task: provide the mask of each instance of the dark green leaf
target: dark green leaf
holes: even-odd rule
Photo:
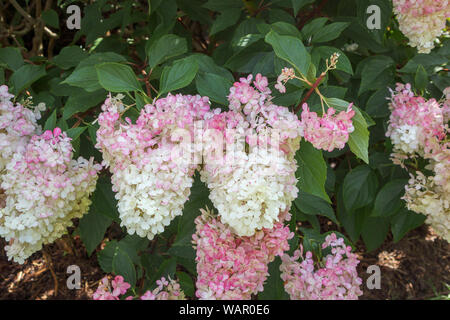
[[[298,181],[297,187],[302,190],[319,197],[328,202],[331,202],[325,190],[325,185],[327,174],[327,167],[322,155],[322,151],[316,149],[308,142],[302,140],[300,149],[297,152],[295,157],[297,161],[298,167],[296,174]]]
[[[107,62],[95,66],[97,73],[99,82],[102,87],[107,90],[113,92],[141,91],[141,87],[133,71],[129,66],[118,63],[112,62]]]
[[[306,75],[310,66],[311,58],[300,39],[290,36],[283,36],[278,34],[272,30],[265,37],[265,41],[271,45],[272,45],[276,55],[280,58],[288,62],[299,72]]]
[[[14,88],[13,93],[17,95],[23,90],[30,86],[39,79],[46,75],[45,67],[43,65],[39,65],[41,66],[28,64],[24,65],[14,72],[10,79],[11,84]]]
[[[159,95],[180,89],[185,87],[190,84],[195,77],[199,67],[194,57],[190,57],[175,61],[173,65],[171,66],[164,67],[160,82],[160,90]]]
[[[378,181],[375,174],[368,165],[360,165],[349,172],[345,177],[343,184],[343,193],[345,208],[350,211],[364,207],[372,202],[375,198],[378,187]]]
[[[187,52],[187,43],[185,39],[173,34],[166,34],[146,48],[147,55],[150,68],[154,68],[156,66],[173,57],[183,54]]]
[[[385,184],[378,193],[376,197],[373,211],[372,216],[377,217],[388,217],[394,215],[402,206],[404,204],[402,199],[400,199],[403,195],[405,191],[405,186],[407,183],[407,179],[396,179]]]

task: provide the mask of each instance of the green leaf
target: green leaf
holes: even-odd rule
[[[173,279],[176,271],[177,262],[177,258],[171,258],[163,261],[159,267],[157,272],[156,272],[152,274],[148,275],[151,285],[154,286],[156,281],[162,279],[160,278],[165,277],[167,279],[169,277]]]
[[[357,242],[360,236],[364,223],[366,219],[370,214],[372,209],[372,205],[361,208],[354,211],[350,211],[346,210],[344,203],[343,192],[342,193],[343,188],[340,187],[337,194],[337,213],[338,219],[341,224],[344,228],[346,232],[350,237],[353,242]]]
[[[54,28],[59,29],[59,18],[57,13],[55,10],[49,9],[51,10],[43,11],[40,17],[44,20],[45,24],[49,26]]]
[[[391,223],[391,230],[394,238],[394,242],[398,242],[403,238],[406,233],[420,226],[425,222],[426,216],[410,211],[405,208],[403,208],[392,218]]]
[[[365,110],[371,117],[376,118],[382,118],[388,116],[390,113],[388,106],[388,101],[387,99],[390,95],[388,88],[378,89],[375,93],[373,93],[367,102]]]
[[[383,72],[387,69],[393,67],[395,64],[394,60],[390,57],[379,55],[381,56],[373,56],[366,59],[362,68],[361,75],[361,83],[358,95],[370,90],[378,89],[378,87],[373,84],[379,79],[383,79]],[[386,87],[387,84],[383,81],[382,82],[381,87]]]
[[[44,126],[44,130],[52,130],[56,127],[57,119],[56,110],[57,112],[56,108],[47,119]]]
[[[296,207],[302,212],[308,215],[319,215],[327,217],[338,225],[340,225],[336,218],[334,211],[329,203],[322,199],[318,197],[302,191],[300,189],[299,195],[295,201]]]
[[[70,95],[64,107],[63,112],[63,119],[66,120],[70,118],[73,115],[77,113],[84,112],[97,105],[105,99],[105,94],[103,90],[99,90],[94,92],[86,92],[82,91],[74,95]]]
[[[117,240],[110,240],[105,246],[103,250],[98,253],[97,254],[98,262],[102,270],[106,273],[110,273],[114,270],[113,269],[112,263],[114,254],[118,245],[118,244]]]
[[[368,217],[365,221],[362,230],[361,234],[364,242],[367,248],[368,252],[372,251],[378,248],[384,241],[389,231],[389,219],[382,217]]]
[[[99,264],[103,271],[107,273],[112,273],[123,276],[125,281],[131,284],[132,288],[135,285],[137,276],[135,266],[133,262],[133,257],[136,261],[137,256],[136,249],[129,247],[126,243],[122,243],[115,240],[110,240],[106,245],[102,251],[97,254]]]
[[[230,71],[227,69],[216,64],[216,63],[211,57],[204,54],[196,53],[191,56],[197,63],[199,67],[199,72],[208,73],[212,73],[220,76],[224,78],[225,78],[231,82],[234,82],[234,78]]]
[[[194,297],[195,295],[195,288],[194,283],[192,279],[188,274],[184,272],[179,271],[175,273],[179,281],[181,288],[187,297]]]
[[[187,43],[186,39],[185,39],[173,34],[166,34],[160,38],[156,41],[152,43],[146,48],[146,52],[148,57],[148,63],[151,69],[156,66],[173,57],[183,54],[187,52]]]
[[[364,162],[369,163],[368,151],[369,143],[369,135],[368,126],[366,120],[357,107],[353,105],[352,108],[355,112],[352,122],[354,127],[354,132],[350,133],[348,143],[350,149],[356,156],[364,161]],[[328,98],[327,101],[329,105],[333,107],[339,112],[347,109],[349,103],[343,100],[334,98]]]
[[[79,87],[84,89],[89,92],[97,91],[102,88],[98,80],[96,69],[92,67],[89,66],[81,68],[78,68],[65,79],[62,83],[66,83],[72,86]]]
[[[30,86],[39,79],[46,75],[45,66],[41,65],[40,66],[36,65],[26,64],[28,65],[24,65],[14,72],[10,79],[10,82],[14,88],[13,91],[14,94],[17,95],[23,90]]]
[[[211,27],[210,34],[210,36],[214,35],[236,24],[241,16],[241,12],[242,12],[240,8],[230,8],[221,12],[221,13],[214,21]]]
[[[432,73],[436,66],[442,66],[448,63],[448,59],[445,57],[438,54],[431,52],[433,53],[427,54],[418,54],[408,61],[404,67],[398,71],[404,73],[409,73],[413,74],[416,72],[419,65],[422,65],[428,72]]]
[[[62,69],[66,70],[76,66],[89,55],[86,52],[78,46],[69,46],[63,48],[60,53],[50,61]]]
[[[299,189],[321,198],[330,203],[331,202],[325,190],[325,185],[327,174],[327,167],[322,155],[322,151],[315,149],[308,141],[302,141],[300,149],[297,152],[295,158],[297,160],[298,168],[296,174],[296,176],[299,180],[297,185]]]
[[[373,211],[372,216],[377,217],[388,217],[393,215],[400,210],[404,203],[401,198],[405,191],[405,186],[408,182],[407,179],[396,179],[391,181],[384,185],[378,193],[376,197]]]
[[[319,29],[314,35],[311,42],[316,43],[327,42],[335,39],[339,37],[339,35],[351,24],[348,22],[336,22],[327,25]]]
[[[288,62],[299,72],[306,76],[310,65],[311,58],[300,39],[290,36],[282,36],[271,30],[265,37],[265,41],[271,45],[272,45],[276,55],[280,58]]]
[[[293,25],[289,23],[283,22],[276,22],[272,24],[271,23],[270,27],[273,31],[280,35],[284,35],[291,36],[298,38],[301,40],[302,39],[302,35],[300,31]]]
[[[189,246],[192,250],[191,242],[193,234],[195,230],[195,225],[194,221],[196,217],[200,214],[200,208],[205,208],[206,206],[213,209],[213,205],[209,199],[209,191],[205,184],[201,182],[199,177],[197,174],[195,177],[193,186],[191,188],[191,193],[189,199],[186,203],[183,210],[183,215],[179,218],[177,234],[176,239],[173,246]]]
[[[120,222],[119,218],[119,214],[117,208],[117,201],[115,198],[115,194],[112,190],[112,185],[109,177],[107,178],[100,177],[97,182],[96,189],[92,197],[92,202],[98,212],[112,219],[117,222]]]
[[[83,132],[87,129],[86,125],[85,127],[81,127],[71,128],[67,130],[67,135],[74,140],[78,139]]]
[[[123,276],[125,282],[128,282],[133,288],[136,283],[136,270],[133,262],[130,257],[120,246],[116,246],[114,254],[112,260],[112,271],[117,275]]]
[[[173,65],[164,67],[161,77],[160,84],[160,90],[159,95],[180,89],[185,87],[190,84],[195,77],[197,73],[199,67],[194,57],[189,57],[175,61]]]
[[[92,203],[90,208],[89,213],[79,220],[78,233],[82,241],[86,248],[88,255],[91,255],[95,248],[100,244],[104,237],[107,228],[111,225],[112,219],[109,218],[101,214],[97,211],[97,204]]]
[[[209,10],[221,12],[231,8],[242,8],[243,4],[241,0],[229,0],[225,1],[221,0],[208,0],[202,7],[209,9]]]
[[[99,82],[102,87],[108,91],[113,92],[122,92],[137,91],[141,91],[141,87],[133,71],[129,66],[118,63],[112,62],[107,62],[95,66],[97,73]]]
[[[291,0],[294,13],[294,16],[296,16],[298,12],[302,7],[306,6],[306,5],[314,2],[314,0]]]
[[[196,86],[199,94],[203,96],[207,96],[213,101],[224,105],[228,104],[227,94],[228,95],[230,87],[234,84],[229,80],[218,75],[211,73],[202,73],[197,74],[196,81]]]
[[[280,269],[281,261],[280,257],[276,257],[274,261],[269,264],[269,276],[267,280],[264,285],[264,291],[258,294],[258,300],[289,300],[289,296],[285,291],[283,282],[281,278],[281,274]]]
[[[424,92],[424,91],[428,85],[429,82],[428,75],[425,69],[422,65],[418,65],[417,70],[415,76],[415,87],[422,92]]]
[[[303,39],[308,39],[314,35],[318,30],[322,29],[328,20],[329,19],[325,17],[321,17],[319,18],[313,19],[313,20],[309,22],[302,28],[301,32],[303,35]]]
[[[22,57],[22,55],[19,49],[17,48],[9,47],[5,47],[7,48],[0,48],[0,66],[2,66],[8,69],[15,71],[17,70],[24,65],[24,61]]]
[[[317,18],[306,24],[305,25],[302,30],[303,38],[304,39],[309,39],[308,41],[312,41],[309,38],[311,38],[318,30],[322,29],[325,24],[327,23],[328,19],[329,18],[323,17],[319,17],[321,18]]]
[[[364,207],[372,202],[375,198],[376,192],[378,188],[378,181],[376,175],[368,165],[360,165],[346,174],[343,184],[343,195],[345,208],[350,211]]]
[[[92,54],[87,58],[81,61],[78,66],[77,69],[89,66],[93,67],[93,66],[106,62],[126,62],[127,60],[122,56],[116,53],[112,52],[104,52],[100,53],[96,53]]]

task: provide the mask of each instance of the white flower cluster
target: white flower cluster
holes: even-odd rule
[[[405,153],[409,154],[413,154],[419,151],[419,137],[418,137],[420,129],[418,126],[405,124],[399,126],[396,130],[393,130],[390,136],[391,140],[395,147]]]
[[[427,216],[426,223],[430,224],[439,236],[449,241],[450,237],[450,144],[448,140],[448,126],[446,122],[450,103],[449,88],[443,91],[446,97],[440,102],[433,99],[427,100],[420,96],[415,96],[410,85],[397,84],[396,92],[392,92],[390,107],[391,113],[386,136],[390,137],[394,147],[392,157],[393,162],[408,170],[409,168],[404,164],[407,159],[421,157],[429,163],[425,168],[433,175],[426,175],[422,172],[417,170],[411,177],[409,184],[405,187],[406,191],[404,197],[408,209]]]
[[[40,111],[45,110],[45,104],[39,104],[34,111],[19,104],[14,104],[11,100],[14,96],[8,92],[8,87],[3,84],[0,88],[0,151],[0,174],[15,153],[24,150],[31,136],[40,132],[40,128],[36,121],[40,119]]]
[[[417,47],[419,53],[429,53],[434,47],[434,43],[437,38],[441,36],[446,26],[446,20],[450,15],[449,0],[393,0],[394,8],[394,13],[396,14],[399,24],[399,28],[402,32],[409,40],[409,45],[413,47]]]
[[[233,165],[217,165],[212,172],[203,170],[201,174],[202,180],[206,182],[210,190],[210,198],[220,214],[222,221],[230,226],[238,236],[253,236],[256,231],[264,228],[271,229],[278,220],[280,212],[288,211],[290,204],[296,197],[298,192],[295,175],[296,165],[280,153],[272,153],[266,150],[254,150],[248,153],[235,151]]]
[[[227,224],[239,236],[253,236],[256,231],[264,228],[271,229],[278,220],[281,212],[288,211],[291,203],[296,197],[298,193],[295,174],[297,167],[294,155],[298,149],[301,136],[301,124],[296,115],[290,112],[287,108],[275,105],[271,101],[267,79],[258,74],[253,82],[253,77],[241,78],[230,90],[229,100],[231,111],[214,115],[206,121],[207,134],[214,129],[222,139],[209,139],[204,136],[205,151],[211,152],[204,155],[204,165],[201,175],[202,180],[207,184],[210,190],[210,199],[218,210],[222,222]],[[223,141],[227,142],[222,146]]]
[[[194,121],[209,110],[209,99],[198,96],[169,95],[165,98],[159,99],[152,105],[145,106],[135,124],[131,123],[130,119],[121,120],[121,114],[125,110],[120,98],[108,98],[103,105],[99,120],[100,127],[97,133],[97,147],[102,151],[105,165],[109,166],[112,173],[113,188],[116,194],[121,221],[121,225],[126,226],[128,233],[134,234],[151,239],[164,230],[176,216],[181,215],[183,207],[190,194],[190,189],[193,183],[193,175],[197,166],[193,161],[178,161],[178,152],[182,151],[186,154],[190,154],[190,143],[193,133]],[[185,145],[175,138],[178,129],[189,142]]]
[[[416,176],[411,176],[409,183],[406,187],[406,191],[403,199],[406,201],[408,209],[416,212],[425,214],[427,216],[426,223],[431,225],[436,233],[441,237],[450,243],[450,191],[444,192],[443,187],[436,182],[436,176],[426,176],[420,172],[416,172]],[[446,171],[450,173],[450,166],[448,161]],[[449,183],[448,174],[447,175],[447,188]]]
[[[94,191],[97,178],[97,171],[102,167],[80,157],[78,160],[72,160],[73,153],[69,137],[57,127],[53,132],[47,131],[40,135],[35,134],[41,131],[32,112],[21,105],[14,106],[3,99],[2,104],[2,119],[11,119],[7,126],[3,123],[3,137],[4,141],[8,140],[15,143],[14,148],[0,146],[5,164],[0,177],[0,184],[3,194],[0,204],[0,236],[5,238],[9,243],[5,248],[9,259],[21,263],[44,245],[52,242],[67,232],[67,227],[72,226],[72,218],[78,218],[87,212],[90,204],[89,195]]]

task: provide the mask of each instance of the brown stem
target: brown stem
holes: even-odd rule
[[[308,100],[311,95],[316,89],[325,76],[326,74],[324,71],[316,80],[305,96],[302,100],[297,106],[294,110],[294,113],[298,113],[303,104]]]
[[[47,265],[51,273],[52,277],[54,281],[54,296],[56,297],[58,293],[58,280],[55,272],[53,268],[53,265],[50,254],[47,251],[45,247],[43,247],[42,252],[43,250],[43,255]]]

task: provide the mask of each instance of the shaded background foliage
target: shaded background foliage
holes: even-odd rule
[[[75,154],[101,161],[101,155],[95,148],[97,126],[94,121],[108,92],[126,92],[125,103],[137,105],[125,114],[135,120],[143,105],[169,92],[208,95],[214,107],[226,108],[229,87],[241,76],[260,73],[268,77],[272,87],[283,67],[294,67],[313,83],[325,68],[325,61],[334,51],[341,54],[337,68],[324,77],[319,88],[330,104],[341,110],[352,101],[359,110],[354,119],[356,129],[345,148],[331,152],[319,151],[303,140],[297,155],[300,196],[292,203],[290,228],[297,234],[290,244],[293,251],[302,239],[304,247],[314,250],[325,235],[321,221],[328,219],[335,230],[346,236],[348,243],[356,244],[361,238],[368,252],[378,248],[389,234],[396,243],[408,232],[422,224],[426,217],[407,210],[401,198],[409,175],[390,161],[391,145],[384,135],[387,127],[389,87],[393,88],[396,82],[412,83],[415,92],[439,99],[444,88],[450,86],[447,65],[450,54],[449,40],[445,37],[431,54],[417,54],[416,50],[407,46],[407,40],[398,29],[390,0],[292,0],[252,1],[240,0],[54,1],[49,0],[11,1],[0,0],[0,83],[7,83],[19,100],[32,96],[35,103],[46,102],[47,108],[41,121],[45,130],[60,126],[72,137]],[[208,189],[197,177],[182,216],[176,218],[166,230],[152,241],[129,235],[123,230],[113,238],[105,239],[105,233],[120,222],[108,171],[104,170],[92,197],[93,203],[88,214],[81,219],[72,234],[80,236],[89,255],[96,254],[102,271],[123,275],[138,290],[148,289],[161,276],[177,276],[187,296],[193,297],[196,272],[191,237],[195,229],[194,220],[203,206],[213,207],[208,198]],[[274,102],[298,111],[298,106],[306,100],[314,111],[321,112],[319,97],[314,93],[308,96],[309,86],[298,81],[290,81],[283,96],[274,90]],[[259,299],[287,299],[279,274],[278,259],[269,266],[270,276]],[[71,3],[82,7],[81,30],[68,30],[66,9]],[[365,10],[373,3],[381,8],[381,30],[369,30],[366,25],[368,15]]]

